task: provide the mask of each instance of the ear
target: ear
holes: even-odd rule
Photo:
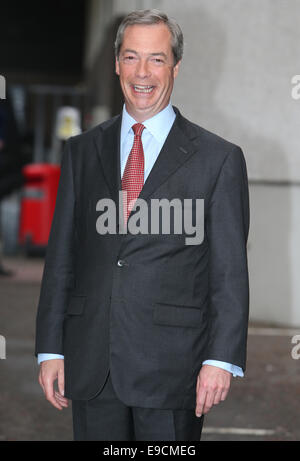
[[[115,71],[117,75],[120,75],[120,68],[119,61],[116,57],[115,60]]]
[[[173,74],[174,78],[176,78],[178,74],[180,65],[181,63],[181,61],[180,61],[174,66],[173,70]]]

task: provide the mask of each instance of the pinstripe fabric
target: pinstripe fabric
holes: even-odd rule
[[[138,123],[132,126],[134,133],[134,142],[127,161],[122,179],[122,188],[123,192],[127,192],[127,201],[126,196],[124,193],[123,200],[124,220],[126,225],[128,218],[136,200],[141,192],[144,182],[144,155],[141,137],[145,125]]]

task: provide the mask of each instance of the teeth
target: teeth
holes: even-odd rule
[[[152,91],[153,87],[154,86],[150,86],[134,85],[134,87],[135,91],[145,93],[150,93]]]

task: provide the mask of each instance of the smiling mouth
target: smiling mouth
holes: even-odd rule
[[[133,88],[136,93],[145,94],[150,94],[152,92],[155,87],[154,86],[146,85],[132,85]]]

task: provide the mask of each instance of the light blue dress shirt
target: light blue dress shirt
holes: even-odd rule
[[[176,115],[170,102],[163,110],[151,118],[143,122],[145,128],[142,133],[142,140],[144,155],[144,182],[145,182],[156,160],[174,122]],[[121,129],[120,144],[121,177],[122,177],[128,157],[132,147],[134,139],[134,135],[132,127],[136,122],[128,113],[124,104],[123,108]],[[213,365],[231,372],[235,376],[244,376],[242,369],[235,365],[225,362],[214,360],[206,360],[202,364]],[[63,359],[64,355],[42,353],[38,355],[38,363],[47,360],[59,358]]]

